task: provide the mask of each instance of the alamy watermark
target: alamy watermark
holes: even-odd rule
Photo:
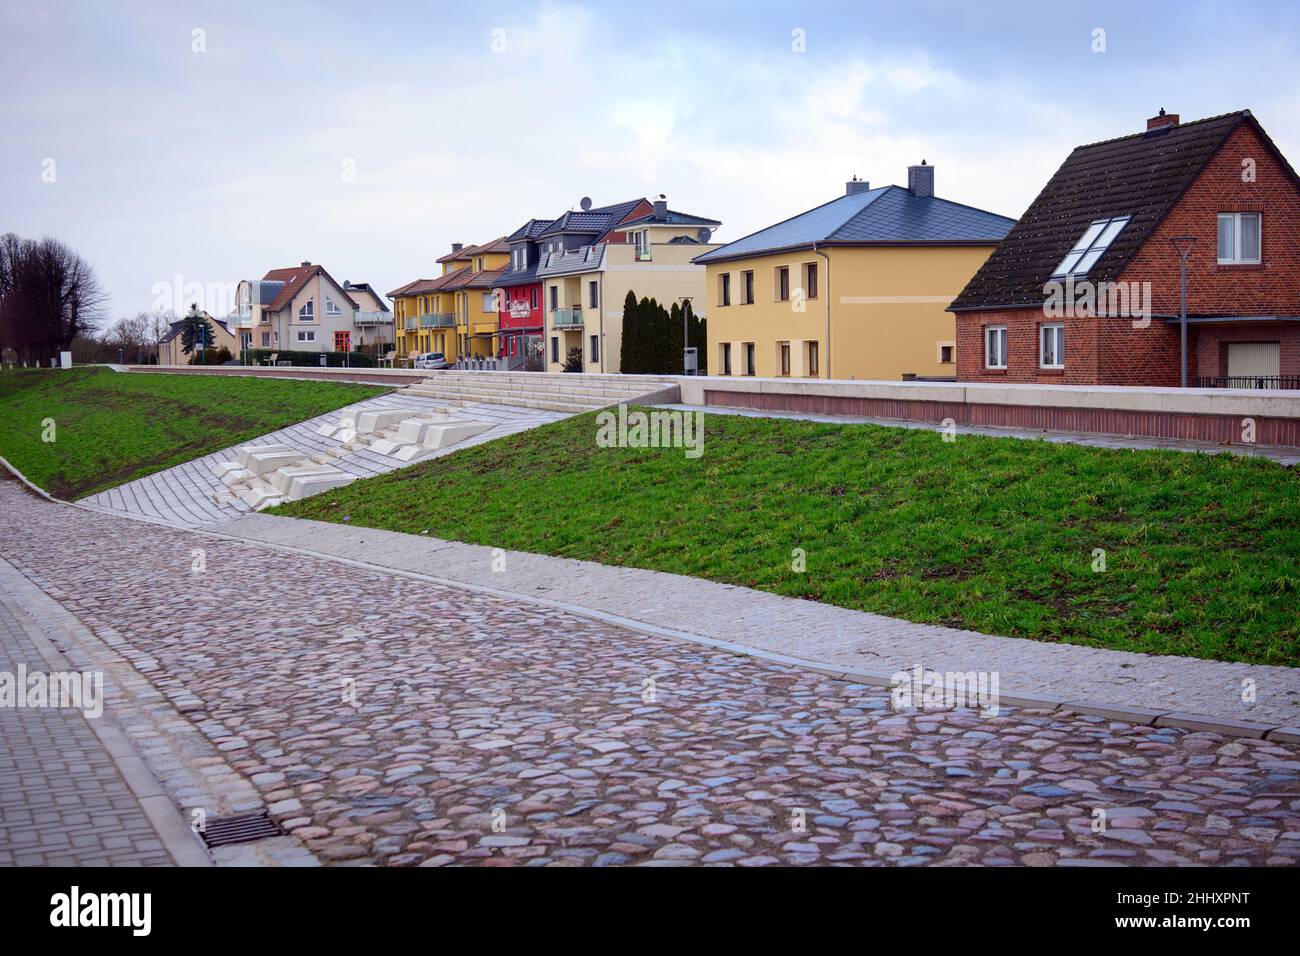
[[[941,672],[928,669],[918,664],[910,671],[899,671],[891,675],[891,703],[895,710],[912,709],[935,710],[965,707],[978,709],[983,716],[996,717],[999,712],[999,673],[995,671],[987,672]]]
[[[702,412],[677,410],[628,411],[627,405],[620,403],[616,411],[606,410],[598,413],[596,443],[600,448],[683,448],[686,459],[702,457],[704,444],[704,417]]]
[[[1044,297],[1043,316],[1050,319],[1085,318],[1094,316],[1132,318],[1134,328],[1145,328],[1150,325],[1152,314],[1152,284],[1148,282],[1115,282],[1105,281],[1096,283],[1086,280],[1076,281],[1072,275],[1063,280],[1046,282],[1043,287]]]
[[[0,708],[9,709],[76,708],[89,718],[98,718],[103,713],[103,675],[101,671],[85,672],[28,672],[26,665],[19,663],[16,672],[0,671]]]

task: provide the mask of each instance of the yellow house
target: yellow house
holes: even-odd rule
[[[909,166],[908,188],[891,185],[875,189],[856,179],[847,183],[845,196],[698,256],[692,261],[707,267],[709,368],[711,375],[896,380],[906,377],[956,378],[955,319],[946,309],[1014,224],[1015,220],[933,196],[933,166]]]
[[[183,347],[183,333],[186,322],[182,319],[170,323],[170,328],[167,334],[159,343],[159,365],[187,365],[197,358],[195,351],[185,354]],[[236,337],[235,333],[226,320],[215,318],[205,311],[200,316],[208,322],[213,332],[213,341],[206,343],[206,351],[217,351],[224,347],[230,351],[233,358],[240,357],[240,344]]]
[[[414,353],[441,352],[449,363],[466,356],[493,356],[497,354],[498,320],[491,291],[493,281],[510,258],[509,245],[501,238],[485,245],[465,247],[460,243],[453,244],[452,251],[437,260],[443,271],[439,278],[416,280],[390,292],[394,305],[394,318],[397,355],[404,360]]]

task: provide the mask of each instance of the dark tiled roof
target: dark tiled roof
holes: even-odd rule
[[[1243,123],[1250,123],[1288,171],[1290,167],[1247,110],[1081,146],[1073,150],[1005,239],[949,307],[954,311],[1042,305],[1044,285],[1094,220],[1124,216],[1132,217],[1086,275],[1093,282],[1114,281],[1227,139]]]
[[[277,281],[285,283],[268,308],[272,312],[276,312],[290,304],[299,291],[316,275],[322,275],[338,288],[348,302],[355,309],[360,308],[357,304],[328,273],[321,265],[305,265],[297,267],[269,270],[263,281]]]
[[[665,216],[661,218],[653,213],[637,217],[622,223],[620,225],[627,228],[648,225],[665,225],[704,226],[715,227],[721,225],[720,221],[710,219],[672,210],[668,210]]]
[[[598,207],[583,211],[568,211],[554,221],[538,235],[540,236],[570,233],[591,234],[602,236],[619,224],[641,204],[647,201],[644,197],[604,207]]]
[[[546,220],[533,218],[529,220],[507,237],[508,242],[517,242],[536,239],[542,232],[552,224],[555,220]]]
[[[457,288],[476,289],[489,289],[493,288],[497,280],[504,271],[504,267],[492,270],[485,270],[471,273],[458,283]]]
[[[507,266],[501,270],[499,275],[495,282],[493,287],[513,287],[536,283],[540,281],[538,273],[539,262],[534,262],[524,269],[516,271]]]
[[[814,244],[995,244],[1006,235],[1014,223],[1012,219],[936,197],[917,197],[908,189],[893,185],[846,195],[794,217],[696,257],[693,262],[705,263],[810,246]]]

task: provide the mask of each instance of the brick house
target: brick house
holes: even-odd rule
[[[1181,381],[1180,250],[1188,248],[1187,384],[1205,387],[1300,387],[1300,178],[1249,110],[1183,124],[1162,110],[1141,133],[1076,148],[949,308],[956,317],[958,381],[1134,386],[1179,386]]]

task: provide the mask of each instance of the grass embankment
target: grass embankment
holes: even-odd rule
[[[0,372],[0,453],[35,483],[60,498],[80,498],[384,392],[388,388],[340,383],[228,376],[128,373],[90,367],[67,370],[16,370]],[[53,421],[54,442],[48,441],[47,421]]]
[[[1171,452],[1135,452],[965,435],[948,444],[931,431],[708,415],[703,457],[690,461],[679,449],[597,448],[594,416],[584,415],[479,446],[279,508],[279,513],[455,539],[479,544],[685,574],[904,618],[1006,635],[1137,651],[1295,666],[1300,653],[1300,473],[1265,460]],[[792,570],[795,548],[806,551],[806,571]],[[1105,571],[1095,571],[1096,548],[1105,551]]]

